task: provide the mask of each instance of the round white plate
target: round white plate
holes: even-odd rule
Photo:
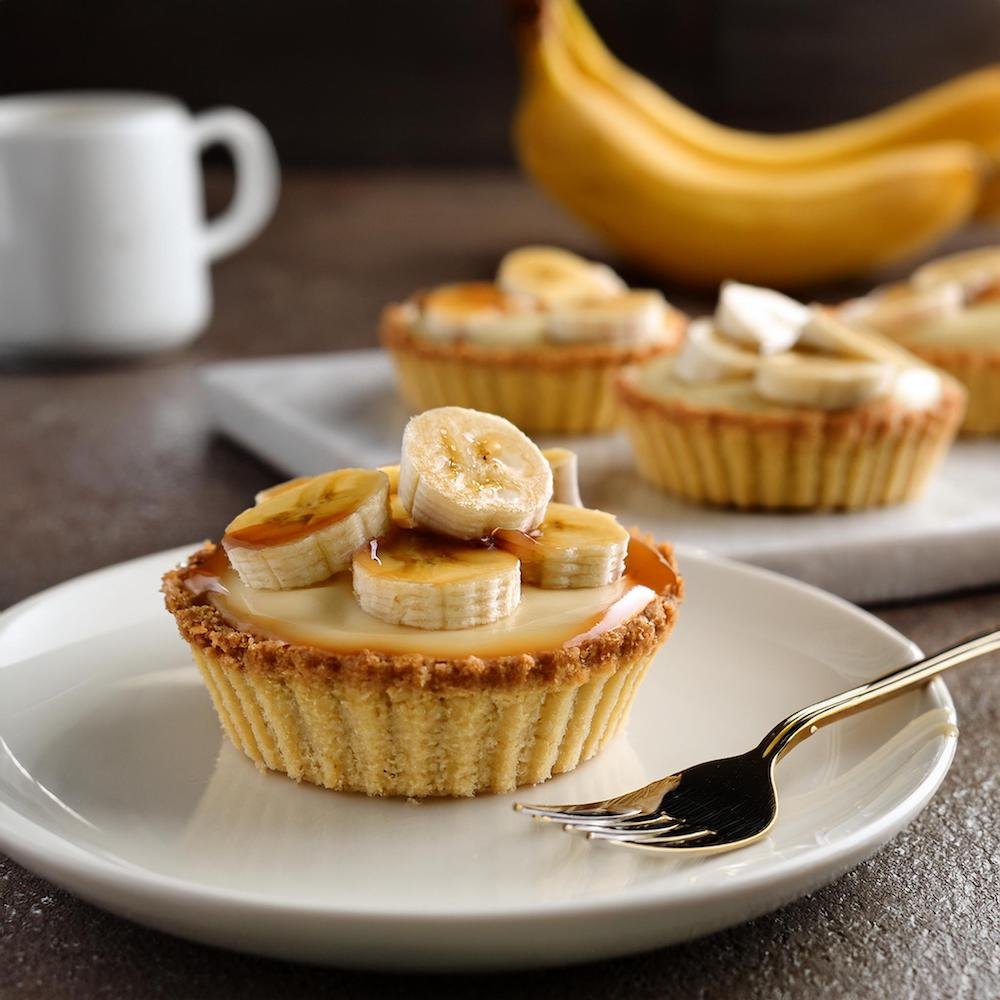
[[[99,905],[146,924],[206,942],[282,957],[360,967],[441,969],[525,967],[594,959],[652,948],[749,919],[826,883],[876,850],[920,812],[948,770],[954,749],[953,705],[941,681],[823,731],[789,756],[777,769],[781,815],[770,838],[742,851],[699,858],[659,857],[585,840],[511,811],[513,800],[571,802],[617,794],[701,759],[741,752],[790,711],[918,656],[918,649],[884,624],[838,599],[788,579],[689,551],[680,555],[689,593],[676,631],[643,682],[626,734],[578,771],[515,795],[419,804],[334,793],[262,773],[222,739],[209,699],[157,594],[159,574],[184,554],[178,549],[73,580],[16,606],[0,618],[0,847],[21,863]]]

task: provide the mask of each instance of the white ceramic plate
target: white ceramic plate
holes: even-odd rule
[[[781,816],[771,837],[741,852],[676,860],[591,842],[512,812],[514,798],[569,802],[615,794],[702,759],[744,750],[785,713],[915,657],[919,650],[887,626],[836,598],[770,573],[688,551],[680,556],[690,592],[677,629],[643,683],[628,729],[600,758],[538,788],[507,796],[419,804],[338,794],[261,773],[222,739],[208,698],[157,592],[159,574],[183,554],[178,551],[151,556],[71,581],[8,610],[0,622],[0,847],[21,863],[97,904],[146,924],[206,942],[282,957],[361,967],[443,969],[525,967],[594,959],[652,948],[749,919],[828,882],[881,846],[921,810],[946,773],[954,751],[953,707],[942,681],[822,731],[778,767]]]

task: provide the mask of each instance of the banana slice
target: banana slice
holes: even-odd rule
[[[809,316],[808,307],[791,298],[771,289],[727,281],[722,284],[714,321],[720,332],[736,341],[752,346],[762,354],[774,354],[789,350],[795,345],[801,328]]]
[[[611,297],[627,291],[626,283],[607,265],[591,262],[567,250],[546,246],[528,246],[510,252],[502,260],[498,268],[497,282],[501,289],[510,294],[531,296],[547,306],[565,305]]]
[[[653,290],[630,290],[607,298],[553,305],[546,318],[546,329],[552,340],[559,342],[594,342],[611,341],[629,344],[649,343],[664,339],[666,333],[667,303],[661,292]]]
[[[554,502],[550,505],[538,530],[529,534],[505,531],[495,532],[494,539],[498,546],[516,555],[521,561],[522,582],[547,589],[568,589],[600,587],[614,582],[623,576],[630,535],[610,513]]]
[[[930,262],[917,269],[910,279],[916,288],[927,289],[954,282],[960,285],[967,299],[973,299],[1000,284],[1000,246],[990,246],[949,255]]]
[[[919,363],[909,352],[889,338],[872,329],[859,329],[849,325],[822,307],[815,306],[810,309],[808,319],[802,328],[798,346],[836,357],[870,361],[880,361],[902,366],[913,365]]]
[[[893,340],[874,330],[860,330],[852,328],[821,308],[813,307],[811,316],[800,337],[800,345],[844,358],[881,364],[889,371],[889,380],[877,394],[891,394],[894,399],[905,407],[913,409],[925,409],[937,402],[943,391],[943,384],[939,373],[922,362]]]
[[[367,469],[344,469],[317,476],[283,490],[241,513],[228,525],[222,542],[231,563],[245,585],[257,589],[292,589],[311,585],[347,568],[355,549],[387,531],[389,524],[388,502],[389,482],[385,473]]]
[[[399,465],[388,465],[379,467],[379,471],[385,473],[389,481],[389,513],[392,524],[403,529],[412,529],[417,526],[404,507],[398,495],[399,471]]]
[[[390,494],[398,492],[399,474],[399,464],[394,465],[387,465],[379,467],[378,470],[387,476],[389,483],[389,488]]]
[[[682,347],[674,359],[672,369],[675,376],[682,381],[691,383],[708,382],[751,376],[756,370],[761,360],[760,356],[725,340],[719,336],[710,318],[701,318],[690,322]]]
[[[552,494],[552,470],[537,446],[514,425],[502,417],[459,407],[440,407],[411,418],[403,434],[398,497],[417,525],[458,539],[484,538],[499,528],[528,531],[539,525]]]
[[[552,469],[553,483],[552,501],[567,504],[578,507],[582,506],[578,482],[578,459],[576,453],[568,449],[557,447],[543,450],[542,453]]]
[[[492,623],[510,615],[520,603],[520,568],[516,556],[495,548],[451,541],[413,531],[400,531],[356,551],[353,557],[353,588],[358,603],[364,611],[385,622],[425,629],[459,629]]]
[[[847,302],[836,313],[847,325],[857,325],[889,335],[904,335],[908,331],[935,320],[944,319],[961,311],[965,301],[965,292],[958,282],[951,281],[921,289],[908,282],[899,282],[876,290],[863,297]]]
[[[306,482],[313,477],[297,477],[276,484],[255,494],[254,503],[258,504],[270,498]]]
[[[754,380],[756,391],[766,399],[788,405],[833,410],[853,407],[879,396],[888,395],[894,384],[896,370],[891,364],[879,361],[821,357],[790,352],[778,356],[762,359]]]
[[[544,335],[543,322],[532,301],[524,297],[505,293],[492,283],[482,282],[471,282],[440,286],[423,295],[420,300],[420,318],[417,324],[418,331],[429,339],[449,341],[460,337],[484,344],[527,344],[541,341]]]

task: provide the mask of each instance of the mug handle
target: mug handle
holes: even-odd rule
[[[228,148],[234,160],[235,174],[235,190],[229,206],[220,214],[208,222],[205,231],[205,252],[210,261],[233,252],[260,232],[269,220],[277,204],[280,176],[276,152],[266,129],[255,117],[238,108],[218,108],[196,115],[193,124],[194,144],[199,153],[211,145],[220,144]]]

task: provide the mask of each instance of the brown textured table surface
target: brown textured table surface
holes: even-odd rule
[[[0,391],[3,550],[0,562],[0,606],[6,606],[52,584],[100,566],[213,535],[253,492],[275,480],[275,472],[211,432],[194,371],[204,361],[370,345],[377,309],[383,301],[444,278],[488,276],[504,249],[529,241],[559,242],[595,254],[600,252],[577,227],[519,181],[506,175],[300,176],[288,177],[277,219],[252,247],[216,268],[216,316],[206,335],[189,350],[136,364],[86,369],[3,373]],[[996,657],[949,678],[962,729],[954,765],[938,795],[913,825],[876,856],[831,885],[757,921],[690,943],[631,958],[560,970],[486,977],[395,977],[298,966],[221,951],[164,935],[99,911],[0,857],[0,997],[367,997],[404,988],[413,995],[589,997],[835,998],[848,997],[1000,997],[1000,663]],[[1000,623],[1000,591],[979,591],[875,610],[928,651]]]

